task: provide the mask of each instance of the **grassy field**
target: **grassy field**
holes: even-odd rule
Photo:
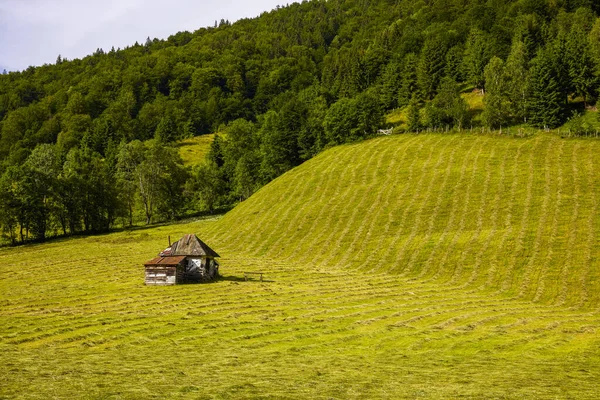
[[[83,398],[120,399],[159,398],[205,399],[254,398],[316,399],[427,398],[597,398],[600,388],[600,263],[599,258],[600,142],[592,139],[562,139],[553,135],[516,139],[469,135],[392,136],[334,148],[282,176],[222,218],[0,250],[0,363],[3,371],[0,398]],[[168,234],[173,238],[195,231],[222,255],[221,280],[212,284],[169,287],[144,287],[142,263],[166,246]],[[264,271],[265,282],[243,280],[243,271]]]
[[[183,140],[178,143],[179,153],[185,165],[193,166],[203,163],[209,150],[215,135],[213,134],[207,134]]]

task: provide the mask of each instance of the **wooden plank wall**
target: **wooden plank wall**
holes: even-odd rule
[[[145,285],[172,285],[176,284],[177,269],[176,266],[145,266]]]

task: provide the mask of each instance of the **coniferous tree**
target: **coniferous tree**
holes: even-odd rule
[[[403,60],[402,78],[398,95],[398,106],[402,107],[408,104],[414,95],[420,97],[420,93],[418,93],[418,78],[417,71],[419,63],[418,57],[413,53],[409,53]]]
[[[463,65],[468,81],[477,88],[484,89],[485,85],[485,81],[484,70],[490,59],[489,48],[489,39],[484,32],[478,29],[472,29],[466,43]]]
[[[530,85],[532,93],[529,106],[530,122],[534,126],[542,128],[553,128],[558,126],[564,121],[565,107],[561,86],[558,81],[558,75],[554,61],[551,52],[547,49],[542,49],[532,61],[532,65],[530,73]]]
[[[586,37],[585,33],[581,27],[574,25],[568,37],[566,57],[567,61],[568,73],[574,95],[582,97],[585,104],[595,99],[598,81],[595,71],[595,67]]]
[[[401,64],[395,61],[391,61],[387,66],[382,76],[382,88],[381,95],[383,104],[386,109],[390,109],[395,108],[398,104],[398,94],[401,83],[401,73],[402,71]]]
[[[512,46],[510,53],[505,64],[505,74],[504,81],[505,81],[510,110],[511,114],[520,121],[526,122],[528,114],[528,108],[530,92],[528,64],[526,52],[526,47],[524,43],[520,41],[515,41]]]
[[[569,65],[571,64],[571,60],[569,60],[570,53],[568,47],[568,33],[560,30],[555,39],[546,46],[546,51],[551,60],[556,77],[556,79],[565,107],[568,102],[569,95],[574,92],[574,88],[569,71]]]
[[[446,41],[441,35],[433,35],[426,40],[421,53],[417,70],[418,84],[419,88],[425,99],[433,99],[437,92],[445,71],[447,46]]]
[[[160,121],[156,129],[155,135],[155,139],[164,144],[171,143],[175,141],[177,137],[177,126],[174,120],[171,115],[165,115]]]
[[[597,18],[591,30],[588,35],[588,40],[590,52],[592,59],[594,60],[596,73],[600,73],[600,18]]]
[[[456,45],[449,49],[448,53],[446,55],[446,75],[458,82],[464,81],[463,64],[464,50],[462,46]]]

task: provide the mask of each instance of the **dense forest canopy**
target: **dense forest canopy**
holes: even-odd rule
[[[213,27],[178,33],[165,40],[154,39],[123,49],[98,50],[84,59],[67,60],[58,55],[56,63],[0,75],[0,223],[4,235],[14,243],[53,235],[105,231],[116,224],[131,225],[141,217],[148,223],[224,206],[249,197],[256,189],[330,145],[357,140],[374,133],[383,124],[385,111],[408,105],[409,130],[430,126],[467,126],[470,117],[460,91],[468,88],[486,92],[483,123],[491,128],[526,122],[537,127],[556,127],[565,122],[575,108],[595,105],[600,87],[600,5],[594,0],[334,0],[297,3],[232,24],[225,20]],[[225,133],[217,135],[205,164],[193,169],[184,169],[173,144],[180,139],[217,131]]]

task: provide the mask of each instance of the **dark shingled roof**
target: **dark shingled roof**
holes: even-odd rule
[[[146,266],[154,266],[158,265],[171,266],[175,266],[181,263],[186,257],[184,256],[179,256],[163,257],[159,256],[149,261],[144,264]]]
[[[183,238],[176,242],[172,244],[171,248],[170,255],[175,256],[196,256],[217,257],[221,257],[206,244],[202,241],[194,234],[186,234]]]

